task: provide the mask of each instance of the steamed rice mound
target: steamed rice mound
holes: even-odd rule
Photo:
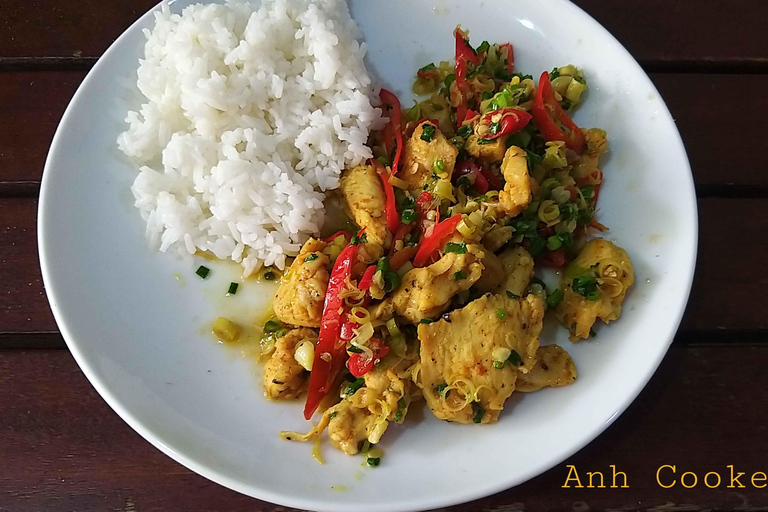
[[[324,192],[338,187],[341,170],[373,156],[366,144],[369,131],[382,127],[381,111],[372,104],[375,92],[363,62],[366,48],[343,0],[265,0],[258,9],[246,1],[228,2],[224,5],[193,5],[174,15],[166,4],[155,15],[154,29],[145,31],[147,40],[138,71],[138,87],[146,101],[139,110],[127,114],[128,129],[117,139],[119,148],[141,166],[132,188],[150,243],[162,251],[177,251],[184,255],[206,250],[219,258],[241,262],[246,276],[266,264],[284,268],[286,256],[295,255],[305,240],[322,226]]]

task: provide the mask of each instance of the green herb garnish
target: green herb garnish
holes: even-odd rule
[[[315,260],[319,257],[317,254],[313,253],[314,254],[311,254],[306,257],[305,256],[304,262],[310,262]]]
[[[510,299],[520,299],[520,296],[508,290],[507,289],[506,294]]]
[[[359,389],[364,386],[365,381],[363,377],[355,379],[357,380],[348,383],[344,388],[341,394],[343,399],[344,398],[351,396]]]
[[[447,384],[443,383],[444,384],[440,384],[434,387],[434,391],[439,395],[443,395],[443,394],[445,390],[448,386]]]
[[[473,129],[471,124],[466,124],[462,126],[457,130],[457,135],[463,138],[467,138],[469,136],[473,133]]]
[[[587,275],[575,277],[572,282],[572,287],[575,292],[593,301],[598,299],[599,295],[597,291],[597,278]]]
[[[493,362],[493,367],[496,369],[502,369],[505,367],[506,363],[506,361],[499,361],[497,360]]]
[[[514,366],[519,366],[522,364],[522,360],[519,354],[519,353],[514,350],[512,350],[509,357],[506,359]]]
[[[430,124],[424,124],[420,139],[426,142],[431,142],[435,134],[435,127]]]
[[[200,278],[205,279],[207,278],[210,272],[209,268],[202,265],[200,266],[199,266],[195,273],[196,273]]]
[[[237,290],[238,290],[239,284],[235,282],[231,282],[229,286],[227,294],[229,295],[233,295],[236,294]]]
[[[417,217],[417,213],[415,210],[411,209],[404,209],[401,215],[401,219],[402,223],[407,224],[409,224],[414,221]]]
[[[472,402],[472,406],[474,413],[473,422],[477,424],[481,423],[482,419],[485,415],[485,411],[483,407],[477,402]]]
[[[466,254],[466,241],[461,241],[460,243],[448,242],[445,246],[444,253],[449,253]]]
[[[434,321],[428,318],[422,318],[424,319],[420,319],[419,323],[422,324],[430,324]]]
[[[496,311],[496,315],[498,319],[502,319],[502,320],[506,317],[506,313],[503,309],[499,309]]]
[[[380,465],[380,458],[378,457],[368,457],[366,460],[367,465],[370,467],[376,467]]]
[[[453,275],[454,280],[458,281],[459,280],[465,279],[467,277],[465,272],[461,270],[456,272]]]

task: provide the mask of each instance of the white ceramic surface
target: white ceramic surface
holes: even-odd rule
[[[141,29],[151,24],[151,13],[140,19],[104,54],[75,95],[56,133],[44,172],[39,213],[39,242],[43,276],[55,318],[76,360],[99,393],[140,434],[175,460],[216,482],[254,497],[298,508],[356,512],[428,509],[478,498],[524,482],[563,461],[601,433],[634,399],[658,366],[678,326],[691,286],[697,243],[696,204],[690,169],[678,132],[659,94],[637,64],[615,39],[576,6],[562,0],[517,0],[473,2],[455,0],[389,1],[351,0],[351,10],[369,46],[369,69],[407,105],[413,71],[427,62],[451,59],[453,49],[452,30],[457,23],[470,30],[474,45],[484,40],[514,43],[518,69],[533,74],[572,62],[584,69],[591,89],[574,119],[581,126],[607,128],[612,149],[606,161],[599,219],[612,228],[607,236],[627,249],[635,265],[637,278],[619,322],[597,328],[598,337],[576,345],[567,342],[565,331],[548,325],[543,340],[563,344],[574,356],[580,375],[575,385],[512,398],[498,424],[480,427],[449,424],[425,414],[422,419],[391,427],[381,443],[386,452],[380,468],[363,468],[359,457],[347,457],[325,445],[326,465],[320,466],[309,456],[310,446],[282,441],[276,436],[280,429],[307,430],[299,403],[284,405],[267,402],[260,394],[257,365],[212,341],[205,326],[229,305],[241,311],[264,304],[269,291],[247,282],[236,297],[222,298],[233,267],[213,266],[213,278],[203,282],[194,275],[196,263],[149,251],[143,237],[143,226],[128,190],[137,170],[114,147],[127,109],[138,104],[134,77],[143,42]],[[176,11],[188,2],[177,1],[172,7]]]

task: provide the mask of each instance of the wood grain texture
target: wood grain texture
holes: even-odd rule
[[[768,3],[762,0],[738,0],[727,2],[716,0],[679,1],[657,0],[626,0],[610,2],[603,0],[573,0],[612,33],[641,63],[655,67],[666,65],[672,70],[675,65],[686,64],[698,69],[714,68],[719,65],[738,65],[763,69],[768,63],[768,33],[763,25],[768,16]]]
[[[768,64],[768,33],[763,24],[768,17],[768,4],[762,0],[737,0],[731,3],[714,0],[699,0],[695,2],[672,2],[665,0],[624,0],[620,2],[606,2],[602,0],[578,0],[574,2],[592,15],[620,40],[642,63],[650,65],[681,63],[741,64],[762,66]],[[44,57],[71,60],[96,58],[136,19],[155,4],[155,0],[80,0],[76,2],[61,2],[54,0],[5,0],[0,7],[0,59],[22,62]]]
[[[768,347],[710,347],[706,348],[672,348],[646,390],[604,434],[573,457],[529,482],[489,498],[447,509],[456,512],[577,509],[583,501],[593,510],[620,510],[689,505],[686,510],[768,506],[768,494],[758,489],[707,489],[701,482],[694,491],[682,488],[662,489],[655,482],[655,472],[663,464],[674,464],[682,471],[727,473],[727,465],[734,464],[739,472],[767,471],[763,450],[767,421],[768,395],[762,392],[768,384]],[[213,511],[246,510],[265,512],[288,512],[283,508],[250,499],[201,478],[169,459],[136,434],[114,414],[90,386],[67,351],[0,351],[0,385],[4,391],[0,400],[0,456],[7,469],[0,478],[0,510],[28,511],[113,510],[161,511],[203,509]],[[574,464],[583,476],[586,471],[609,471],[612,464],[627,474],[629,489],[562,489],[568,471],[566,464]]]
[[[8,72],[0,73],[0,181],[8,184],[16,182],[39,182],[41,177],[49,146],[66,106],[84,77],[84,72],[68,72]],[[6,195],[11,195],[14,191],[6,184]]]
[[[761,297],[768,286],[768,277],[759,271],[764,265],[765,255],[768,251],[768,241],[754,234],[768,232],[768,199],[730,199],[706,198],[699,201],[700,223],[700,243],[696,277],[690,301],[681,329],[695,332],[734,329],[751,331],[768,329],[768,301],[747,299]],[[0,198],[0,261],[0,279],[4,284],[4,292],[0,293],[0,333],[41,332],[57,331],[44,294],[38,262],[35,225],[37,200],[22,198]]]
[[[0,7],[0,59],[11,59],[21,63],[37,58],[82,59],[99,57],[118,36],[145,12],[156,4],[156,0],[79,0],[75,2],[62,2],[54,0],[5,0]]]
[[[688,151],[697,185],[712,190],[715,195],[733,185],[761,193],[768,188],[768,177],[761,159],[754,156],[768,151],[764,141],[744,136],[743,126],[755,126],[761,124],[768,110],[768,75],[733,75],[665,74],[653,73],[652,78],[677,122]],[[0,72],[0,185],[0,196],[35,194],[36,190],[12,186],[16,183],[39,183],[51,139],[65,108],[85,74],[77,71],[50,71],[46,72]],[[739,123],[725,122],[735,112],[739,112]]]
[[[0,333],[11,332],[29,332],[56,331],[57,329],[44,292],[37,251],[36,232],[36,222],[37,200],[22,198],[0,198],[0,282],[4,284],[0,290]]]

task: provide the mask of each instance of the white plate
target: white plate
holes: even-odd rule
[[[668,111],[651,82],[624,48],[589,16],[564,0],[519,0],[472,2],[453,0],[375,2],[352,0],[351,9],[369,46],[369,69],[400,96],[406,106],[413,72],[426,62],[452,59],[452,30],[457,23],[470,30],[474,45],[484,40],[514,43],[518,69],[536,76],[558,64],[574,63],[585,70],[591,90],[574,119],[581,127],[600,126],[609,132],[611,152],[606,161],[599,219],[611,227],[608,237],[627,249],[635,265],[637,277],[621,319],[609,327],[600,326],[595,340],[570,345],[563,329],[547,328],[544,340],[560,342],[573,354],[580,376],[573,386],[513,398],[497,424],[483,427],[451,425],[425,414],[422,420],[391,428],[384,437],[385,456],[380,468],[363,469],[360,457],[348,457],[326,446],[327,465],[321,466],[311,459],[308,445],[280,441],[276,433],[282,429],[307,430],[299,402],[287,405],[267,403],[260,392],[255,363],[215,344],[205,332],[206,324],[221,312],[226,282],[233,273],[213,268],[219,280],[197,280],[193,264],[148,251],[129,188],[136,171],[114,146],[128,108],[137,106],[134,77],[143,42],[141,29],[150,25],[151,15],[145,15],[119,38],[88,75],[66,111],[53,142],[44,173],[39,210],[39,244],[44,281],[56,320],[75,358],[96,389],[127,423],[169,456],[211,480],[248,495],[296,508],[358,512],[428,509],[474,499],[517,485],[555,466],[596,437],[631,403],[658,366],[678,326],[691,286],[697,243],[696,203],[689,165],[678,133]],[[249,283],[236,298],[262,301],[268,293]]]

